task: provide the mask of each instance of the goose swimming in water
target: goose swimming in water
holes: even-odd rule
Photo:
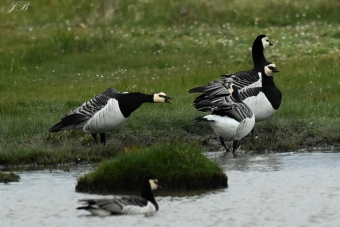
[[[153,190],[160,188],[158,184],[158,180],[152,177],[148,177],[143,179],[141,186],[140,193],[140,197],[136,196],[127,196],[119,197],[111,199],[83,199],[78,201],[86,204],[85,205],[77,208],[79,210],[83,209],[89,211],[92,215],[103,216],[115,215],[124,214],[149,214],[154,213],[160,209],[153,195]]]

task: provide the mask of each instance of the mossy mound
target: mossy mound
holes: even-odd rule
[[[170,144],[164,145],[158,144],[147,148],[137,149],[133,149],[120,153],[115,159],[101,163],[95,171],[84,176],[78,179],[78,183],[76,187],[76,192],[99,192],[104,193],[116,191],[124,191],[129,190],[134,191],[138,190],[142,179],[146,176],[153,176],[157,177],[162,187],[167,190],[181,190],[204,189],[213,189],[227,187],[227,183],[228,179],[226,175],[218,164],[213,162],[205,156],[202,153],[198,146],[179,144]]]
[[[19,181],[20,177],[20,176],[16,174],[11,172],[12,173],[4,173],[0,171],[0,182],[2,183],[17,182]]]

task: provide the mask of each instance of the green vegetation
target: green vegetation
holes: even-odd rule
[[[211,189],[227,187],[228,178],[218,164],[213,162],[203,155],[200,148],[197,146],[178,144],[156,144],[147,148],[141,149],[132,149],[118,155],[112,160],[106,161],[100,164],[94,172],[87,174],[79,179],[76,187],[76,191],[81,192],[108,192],[128,190],[137,190],[142,180],[145,176],[153,176],[158,178],[162,187],[169,190]]]
[[[0,172],[0,183],[18,182],[19,182],[20,176],[16,174],[11,172],[12,173],[3,173],[1,170]]]
[[[37,163],[42,164],[76,162],[98,162],[114,156],[118,152],[129,146],[145,147],[157,142],[195,142],[211,149],[223,150],[209,125],[196,123],[193,119],[204,114],[195,110],[191,104],[196,95],[186,93],[190,88],[204,84],[224,74],[252,68],[250,49],[256,35],[266,33],[275,46],[264,51],[267,58],[275,63],[280,71],[274,78],[283,95],[283,102],[277,114],[270,120],[256,125],[257,139],[248,137],[243,140],[241,150],[260,152],[266,150],[285,151],[307,148],[320,148],[329,149],[340,145],[340,92],[339,88],[340,60],[340,4],[339,0],[309,1],[250,0],[232,1],[205,1],[201,0],[163,1],[150,0],[115,1],[111,0],[95,2],[87,0],[76,3],[70,0],[50,1],[37,0],[32,2],[26,11],[13,11],[7,14],[2,13],[12,7],[13,1],[3,0],[0,9],[0,120],[0,165]],[[66,113],[107,88],[113,87],[121,91],[152,93],[162,91],[173,97],[173,105],[145,104],[136,111],[122,127],[109,133],[107,147],[93,144],[90,136],[71,131],[52,134],[48,133],[49,128],[60,120]]]

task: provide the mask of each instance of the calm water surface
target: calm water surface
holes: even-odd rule
[[[202,193],[186,194],[185,193],[165,196],[154,192],[161,210],[153,216],[147,218],[142,215],[127,216],[95,217],[89,216],[86,211],[80,211],[75,209],[78,205],[78,199],[85,198],[100,198],[109,196],[79,193],[75,192],[76,178],[93,169],[91,165],[84,165],[72,167],[70,173],[60,170],[18,171],[21,178],[20,183],[0,184],[0,227],[33,226],[51,227],[56,226],[176,226],[250,226],[280,226],[284,227],[309,226],[340,226],[340,153],[294,153],[259,155],[238,155],[235,159],[220,152],[215,152],[206,155],[221,165],[229,177],[229,188]]]

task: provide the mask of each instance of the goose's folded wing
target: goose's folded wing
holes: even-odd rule
[[[88,208],[95,209],[99,209],[107,211],[112,213],[116,213],[117,214],[122,213],[123,206],[119,203],[117,203],[115,199],[84,199],[78,201],[81,202],[85,203],[86,207],[78,207],[78,209],[82,209],[83,208],[87,209]]]
[[[138,206],[146,206],[147,204],[147,200],[141,197],[133,196],[130,196],[126,197],[122,197],[116,200],[121,204],[123,204],[127,206],[129,205]]]
[[[96,94],[95,97],[88,101],[84,103],[79,107],[69,112],[67,115],[78,114],[80,114],[86,116],[90,118],[91,117],[97,112],[103,108],[107,103],[110,98],[111,100],[111,98],[105,95],[100,94]]]
[[[111,98],[115,98],[117,95],[121,94],[120,92],[113,88],[108,88],[101,94],[107,96]]]
[[[132,213],[134,212],[131,212],[132,207],[143,207],[147,206],[148,202],[146,199],[140,197],[134,196],[127,196],[129,197],[125,197],[110,199],[89,199],[79,200],[79,202],[84,202],[87,206],[95,209],[99,209],[107,211],[112,213],[119,214],[128,212]]]
[[[236,103],[228,96],[226,97],[220,97],[212,99],[212,104],[213,102],[215,106],[214,109],[213,114],[217,114],[221,116],[227,116],[236,120],[240,122],[246,118],[251,118],[253,114],[249,107],[246,104],[242,103]]]
[[[239,93],[242,100],[244,100],[249,97],[256,96],[264,89],[261,87],[256,87],[254,88],[248,88],[241,91],[239,92],[241,93]]]
[[[215,80],[201,87],[197,87],[189,90],[189,93],[201,92],[204,93],[205,96],[214,97],[212,96],[230,95],[229,90],[231,83],[230,83],[227,81],[217,80]]]
[[[242,71],[232,74],[224,75],[220,75],[224,77],[225,78],[221,79],[221,83],[232,83],[236,85],[241,89],[245,87],[250,86],[253,84],[258,83],[260,83],[261,79],[261,73],[259,73],[253,70],[250,70],[246,71]]]
[[[62,118],[60,122],[53,126],[50,130],[50,132],[55,132],[66,129],[73,129],[82,128],[85,123],[97,112],[103,108],[104,108],[107,103],[111,98],[107,96],[100,94],[99,94],[79,107],[73,110],[66,114],[66,116]]]

